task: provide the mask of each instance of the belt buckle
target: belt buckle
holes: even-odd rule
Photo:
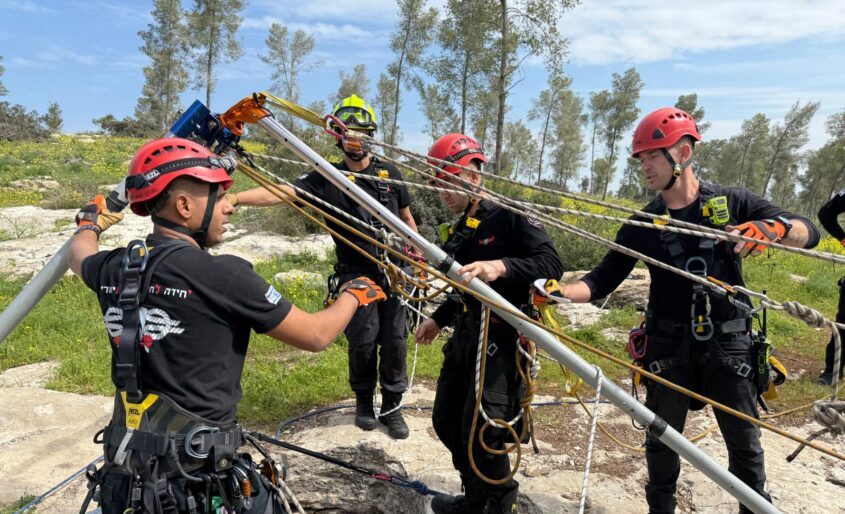
[[[751,375],[752,370],[751,366],[744,362],[742,362],[736,371],[737,374],[743,378],[747,378]]]
[[[665,369],[661,363],[661,361],[657,360],[659,361],[654,361],[650,363],[649,362],[648,368],[650,372],[656,375],[661,373],[661,372],[665,370]]]
[[[193,429],[186,434],[184,441],[184,446],[186,454],[197,459],[204,459],[208,457],[210,451],[199,452],[194,449],[195,439],[200,433],[212,433],[219,432],[220,428],[214,427],[206,426],[202,425]]]

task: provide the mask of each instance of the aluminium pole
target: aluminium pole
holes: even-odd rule
[[[503,319],[554,357],[558,362],[571,369],[593,388],[597,388],[598,380],[602,380],[602,393],[615,405],[639,423],[648,427],[651,433],[756,514],[769,514],[781,512],[731,473],[725,469],[651,411],[604,376],[597,376],[596,369],[546,331],[524,321],[513,314],[520,312],[483,281],[475,278],[467,285],[470,289],[508,308],[492,308]],[[406,241],[424,252],[426,258],[443,270],[448,262],[448,276],[456,280],[461,280],[457,272],[461,265],[451,259],[444,251],[415,232],[397,217],[347,178],[332,165],[271,116],[265,116],[256,123],[305,161],[331,183],[360,205]]]
[[[7,307],[0,314],[0,343],[4,340],[29,313],[41,299],[60,279],[65,273],[69,266],[68,258],[72,236],[60,248],[46,264],[24,287]],[[200,101],[195,101],[172,125],[163,138],[186,137],[194,133],[205,135],[214,128],[207,125],[209,111]],[[125,187],[125,178],[107,195],[106,202],[109,210],[116,213],[122,211],[128,204]]]

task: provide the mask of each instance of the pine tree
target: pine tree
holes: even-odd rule
[[[366,74],[366,64],[358,64],[353,67],[352,73],[348,73],[342,69],[339,74],[340,85],[336,94],[336,99],[330,99],[331,102],[335,102],[340,99],[346,98],[354,94],[366,100],[369,98],[370,90],[370,84]]]
[[[43,120],[48,129],[52,133],[60,133],[63,125],[63,113],[57,102],[50,102],[48,109],[43,118]]]
[[[245,5],[244,0],[194,0],[194,7],[188,14],[188,30],[192,47],[195,53],[195,58],[191,64],[193,71],[193,84],[196,89],[206,89],[206,106],[211,108],[211,97],[216,86],[215,71],[217,65],[237,60],[243,54],[242,45],[237,36],[242,20],[240,13]]]
[[[297,104],[300,100],[299,77],[301,73],[308,72],[321,66],[324,61],[310,57],[315,45],[314,37],[301,29],[296,30],[291,38],[287,26],[277,23],[273,23],[265,42],[267,46],[267,53],[258,57],[272,69],[271,78],[273,82],[272,90],[283,96],[287,100]],[[295,126],[293,115],[285,114],[284,119],[287,126],[291,128]]]
[[[6,96],[8,93],[8,91],[2,83],[1,81],[0,84],[0,96]],[[0,63],[0,76],[1,78],[5,71],[5,69]],[[3,58],[1,55],[0,57],[0,61],[1,63]]]
[[[144,43],[140,49],[151,61],[143,70],[145,81],[135,109],[135,117],[141,122],[151,127],[153,133],[161,133],[165,132],[180,110],[180,96],[188,84],[188,73],[184,67],[188,52],[185,23],[179,0],[155,0],[152,15],[153,21],[147,26],[147,30],[138,33]]]

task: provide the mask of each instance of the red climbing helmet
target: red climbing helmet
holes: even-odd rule
[[[634,133],[631,154],[635,159],[640,152],[670,147],[684,136],[689,136],[697,141],[701,141],[701,137],[695,121],[689,114],[675,107],[663,107],[649,114],[640,121]]]
[[[211,184],[218,184],[227,190],[234,182],[216,155],[204,147],[192,141],[178,138],[162,138],[148,142],[137,151],[129,166],[129,174],[126,180],[127,194],[132,212],[143,217],[150,215],[144,204],[161,194],[174,179],[186,176]]]
[[[433,158],[447,161],[462,166],[468,166],[472,161],[477,160],[483,163],[489,162],[477,141],[471,137],[460,133],[450,133],[438,139],[431,147],[427,155]],[[440,168],[445,172],[451,174],[459,174],[463,169],[429,159],[429,164]]]

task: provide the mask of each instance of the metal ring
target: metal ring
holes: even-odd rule
[[[184,441],[184,448],[187,455],[197,459],[203,459],[208,458],[209,452],[199,453],[193,449],[194,439],[197,435],[205,432],[210,433],[219,432],[220,429],[216,427],[200,426],[193,429],[186,434]]]

